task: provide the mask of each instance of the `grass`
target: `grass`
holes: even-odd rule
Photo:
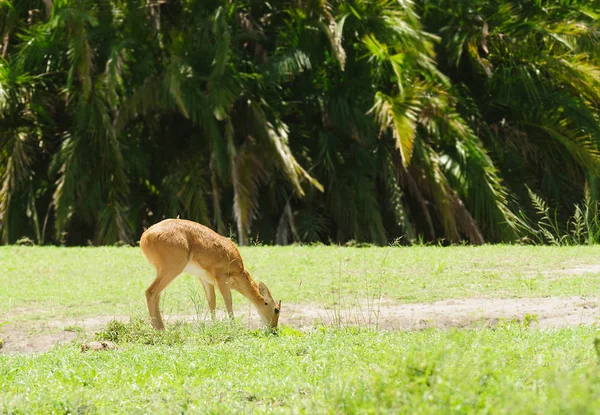
[[[345,248],[324,246],[311,247],[249,247],[240,249],[246,264],[255,279],[266,281],[277,299],[287,303],[332,305],[345,297],[351,299],[380,296],[395,302],[426,302],[452,298],[596,295],[600,292],[599,251],[598,247],[536,247],[528,246],[436,247]],[[0,320],[18,321],[64,317],[79,317],[103,315],[131,315],[145,310],[144,291],[154,278],[154,272],[137,248],[100,247],[96,248],[21,247],[0,247]],[[196,314],[206,304],[201,286],[193,277],[183,276],[170,285],[163,300],[163,308],[168,314]],[[245,306],[247,301],[234,292],[234,305]]]
[[[0,413],[314,413],[495,413],[594,414],[600,411],[600,366],[594,344],[597,328],[583,327],[548,331],[530,330],[522,324],[508,323],[495,330],[463,331],[380,332],[361,329],[320,329],[305,334],[284,326],[279,336],[248,330],[236,324],[220,323],[209,325],[175,324],[162,334],[149,330],[145,321],[134,319],[130,324],[112,323],[97,337],[118,341],[119,350],[81,353],[77,345],[59,346],[46,354],[0,356]]]
[[[45,413],[332,413],[395,413],[600,414],[600,334],[597,326],[535,331],[535,316],[526,316],[522,323],[504,319],[495,328],[468,330],[380,331],[371,329],[316,326],[304,333],[283,324],[278,336],[247,328],[238,321],[207,323],[170,323],[165,332],[152,331],[146,319],[144,292],[154,273],[136,248],[114,248],[0,247],[0,339],[4,326],[37,327],[54,318],[123,315],[134,316],[128,324],[113,320],[95,337],[76,324],[65,323],[63,330],[78,339],[40,354],[0,355],[0,413],[14,414]],[[520,246],[351,248],[321,247],[248,247],[241,252],[255,279],[267,282],[275,295],[286,303],[328,305],[334,308],[358,298],[368,300],[382,295],[392,302],[424,302],[452,298],[485,297],[598,296],[600,288],[597,247],[524,247]],[[169,286],[162,308],[168,313],[197,314],[206,306],[200,285],[193,277],[182,277]],[[81,353],[80,343],[91,339],[116,341],[118,350]],[[233,304],[246,307],[248,302],[237,294]]]

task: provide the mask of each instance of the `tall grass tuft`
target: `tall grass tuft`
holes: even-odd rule
[[[574,205],[573,215],[567,219],[562,226],[559,217],[557,209],[551,209],[546,201],[529,189],[527,189],[533,206],[539,219],[535,223],[530,221],[524,228],[524,232],[529,240],[536,244],[549,244],[557,246],[578,245],[591,245],[600,243],[600,221],[598,217],[598,201],[592,199],[588,185],[585,189],[584,200],[580,203]],[[527,217],[523,215],[524,220]]]

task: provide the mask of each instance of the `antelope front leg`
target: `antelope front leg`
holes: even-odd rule
[[[221,294],[223,298],[229,317],[233,320],[232,298],[231,294],[231,290],[228,281],[228,277],[224,277],[226,278],[218,279],[218,287]]]

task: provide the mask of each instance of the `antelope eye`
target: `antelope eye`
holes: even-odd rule
[[[263,304],[266,306],[269,304],[266,302]]]
[[[279,314],[280,310],[277,308],[274,309],[275,314]]]

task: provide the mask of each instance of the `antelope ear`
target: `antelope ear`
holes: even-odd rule
[[[263,282],[259,282],[259,291],[261,295],[265,298],[272,299],[272,296],[268,288]]]

